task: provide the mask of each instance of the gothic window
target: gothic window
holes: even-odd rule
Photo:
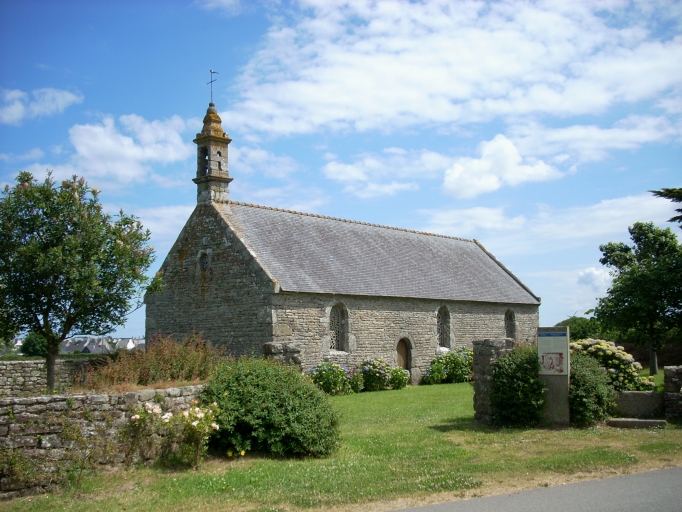
[[[342,351],[346,350],[346,334],[347,314],[345,309],[342,304],[337,304],[331,309],[329,322],[330,340],[330,344],[329,346],[330,350]]]
[[[200,256],[200,267],[201,271],[205,271],[204,272],[208,270],[209,263],[209,259],[208,254],[204,253]]]
[[[505,323],[505,337],[507,338],[516,339],[516,328],[515,315],[512,310],[508,310],[505,314],[504,325]]]
[[[437,315],[437,333],[438,343],[440,347],[450,347],[450,317],[448,309],[444,306],[438,310]]]

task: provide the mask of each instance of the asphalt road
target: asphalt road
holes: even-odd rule
[[[603,479],[535,489],[517,493],[493,496],[406,509],[401,510],[417,512],[628,512],[642,511],[659,512],[682,512],[682,467]]]

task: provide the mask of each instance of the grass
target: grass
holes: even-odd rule
[[[675,426],[654,430],[626,430],[603,427],[584,429],[489,429],[473,423],[472,388],[467,384],[433,385],[331,398],[342,417],[343,446],[338,453],[328,459],[274,459],[251,454],[232,460],[217,457],[210,460],[199,471],[169,472],[149,468],[101,472],[87,477],[77,499],[69,488],[54,494],[17,499],[4,504],[11,510],[89,510],[93,509],[186,511],[195,510],[245,510],[262,511],[311,509],[338,510],[381,510],[550,485],[583,479],[682,465],[682,428]]]

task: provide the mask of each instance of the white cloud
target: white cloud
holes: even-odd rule
[[[598,295],[603,296],[606,292],[611,283],[612,279],[607,269],[601,268],[590,267],[578,272],[577,284],[589,286]]]
[[[262,149],[245,146],[230,146],[229,168],[241,174],[250,174],[256,172],[261,172],[266,176],[282,179],[292,174],[299,169],[299,165],[295,160],[288,156],[278,156],[271,152]]]
[[[645,143],[663,143],[681,134],[680,127],[676,127],[665,117],[631,115],[614,124],[612,128],[604,128],[594,125],[575,125],[563,128],[552,128],[535,123],[512,127],[510,135],[516,145],[523,153],[538,156],[559,155],[562,161],[570,158],[568,153],[580,163],[604,160],[612,150],[635,150]]]
[[[12,154],[0,153],[0,160],[6,161],[27,160],[36,160],[40,159],[44,157],[44,152],[39,148],[34,148],[21,155]]]
[[[453,163],[453,158],[429,150],[414,150],[408,151],[401,148],[392,147],[384,149],[381,153],[366,153],[361,155],[352,163],[348,164],[337,161],[335,155],[327,153],[324,157],[331,160],[321,168],[326,177],[345,185],[344,191],[355,195],[361,198],[369,198],[387,195],[392,195],[404,191],[413,191],[419,188],[415,180],[420,179],[427,179],[440,177],[446,168]]]
[[[647,16],[647,9],[665,14],[667,4],[615,2],[456,2],[437,0],[426,2],[301,0],[299,10],[283,8],[266,37],[261,50],[249,61],[236,85],[240,98],[229,114],[237,123],[253,130],[277,134],[308,133],[322,129],[393,130],[412,125],[456,124],[532,115],[572,116],[602,112],[615,105],[652,99],[681,85],[682,36],[656,40],[657,16]]]
[[[177,116],[164,120],[148,121],[136,114],[119,116],[117,124],[112,117],[105,117],[100,124],[75,125],[69,130],[70,140],[74,147],[75,153],[69,162],[57,165],[35,164],[26,169],[37,175],[42,175],[48,166],[53,171],[56,178],[64,178],[76,174],[90,178],[97,178],[99,183],[106,182],[113,186],[147,181],[152,175],[151,164],[167,164],[185,160],[194,154],[195,149],[192,144],[185,143],[181,133],[187,128],[186,122]]]
[[[561,173],[542,161],[532,161],[524,164],[521,156],[512,142],[503,135],[498,134],[490,141],[484,141],[479,146],[480,158],[459,158],[453,166],[446,170],[443,186],[445,192],[457,198],[469,198],[499,189],[504,185],[514,186],[524,182],[535,181],[545,181],[561,177]]]
[[[32,91],[30,95],[20,90],[3,90],[1,95],[3,104],[0,108],[0,123],[16,125],[25,119],[47,116],[62,112],[72,104],[81,103],[84,99],[83,95],[64,90],[49,88],[43,88]]]
[[[150,230],[151,234],[151,244],[155,246],[157,258],[157,263],[160,264],[165,256],[169,251],[183,227],[189,218],[196,205],[176,205],[146,208],[138,208],[131,211],[125,211],[129,214],[131,213],[139,217],[144,227]],[[107,211],[117,212],[119,208],[108,205],[104,205]]]
[[[603,200],[593,205],[556,209],[540,204],[532,215],[510,217],[505,215],[503,209],[479,207],[467,209],[440,210],[426,210],[419,212],[428,219],[420,230],[454,236],[469,236],[479,239],[497,255],[538,254],[562,251],[572,247],[597,246],[608,241],[628,239],[627,227],[638,221],[653,221],[664,226],[675,210],[671,202],[648,194]]]

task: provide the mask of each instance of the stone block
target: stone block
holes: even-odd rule
[[[155,390],[147,389],[145,390],[141,390],[137,392],[137,397],[138,401],[143,402],[149,401],[153,399],[156,394]]]
[[[623,391],[618,393],[617,398],[617,410],[620,415],[630,418],[650,418],[662,414],[664,409],[665,402],[663,393],[648,391]]]
[[[109,395],[103,394],[101,395],[89,395],[87,401],[87,403],[94,404],[108,404],[109,402]]]

